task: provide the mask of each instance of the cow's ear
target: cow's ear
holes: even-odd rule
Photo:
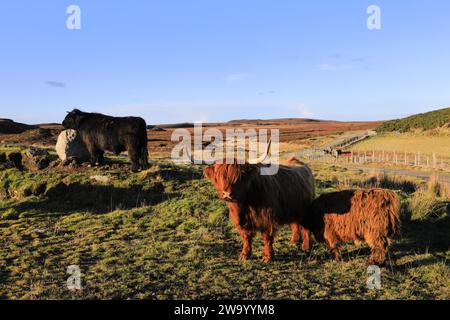
[[[85,116],[82,114],[76,114],[74,117],[74,122],[77,129],[79,129],[80,124],[82,120],[83,120]]]
[[[205,177],[206,177],[210,180],[213,180],[214,172],[214,166],[209,166],[204,169],[204,173]]]

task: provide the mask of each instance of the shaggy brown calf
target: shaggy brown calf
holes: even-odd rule
[[[317,241],[321,242],[325,241],[335,259],[340,259],[340,252],[339,245],[343,242],[349,242],[353,241],[357,243],[363,241],[367,242],[371,249],[371,255],[369,259],[369,264],[383,265],[391,238],[399,234],[400,230],[399,201],[394,191],[380,189],[370,189],[368,190],[350,190],[325,194],[317,198],[313,203],[312,208],[302,221],[303,225],[313,233]]]
[[[257,164],[215,164],[204,168],[204,174],[214,185],[220,198],[228,203],[231,218],[244,241],[240,259],[245,260],[251,256],[252,252],[251,241],[257,231],[261,232],[264,245],[263,262],[268,263],[274,258],[273,244],[277,229],[282,225],[290,224],[292,229],[292,243],[298,243],[300,236],[300,220],[309,208],[314,198],[314,178],[308,166],[295,159],[290,159],[288,166],[280,165],[278,173],[274,175],[260,175],[261,166]],[[309,230],[302,229],[303,239],[302,250],[309,250]]]

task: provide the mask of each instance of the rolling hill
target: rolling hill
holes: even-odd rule
[[[384,123],[375,130],[378,132],[393,132],[391,131],[407,132],[416,129],[430,130],[436,128],[446,125],[450,124],[450,107],[442,109],[410,116],[406,118],[388,121]]]
[[[37,127],[36,126],[15,122],[13,120],[0,118],[0,134],[18,134],[26,131],[31,129],[35,129]]]

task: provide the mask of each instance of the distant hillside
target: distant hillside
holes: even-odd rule
[[[405,118],[396,120],[388,121],[384,123],[375,130],[378,132],[391,132],[393,131],[406,132],[410,131],[414,129],[419,129],[428,130],[443,126],[450,123],[450,108],[442,109],[420,114],[415,115]]]
[[[278,118],[276,119],[241,119],[222,122],[212,122],[202,123],[202,127],[249,127],[272,126],[277,126],[281,127],[288,126],[296,126],[325,125],[344,125],[348,124],[350,127],[355,126],[373,129],[383,123],[381,121],[363,122],[346,122],[331,120],[324,120],[300,118]],[[166,129],[177,128],[193,128],[195,123],[187,122],[186,123],[164,124],[158,124],[157,127]],[[147,129],[152,129],[154,125],[149,125]]]
[[[37,127],[35,126],[29,125],[21,123],[14,122],[13,120],[7,119],[1,119],[0,117],[0,134],[18,134],[26,131],[31,129],[35,129]]]

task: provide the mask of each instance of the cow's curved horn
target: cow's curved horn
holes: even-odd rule
[[[249,164],[260,164],[265,161],[269,153],[271,145],[271,139],[270,139],[267,146],[267,149],[264,155],[263,155],[259,158],[253,160],[249,160]]]

